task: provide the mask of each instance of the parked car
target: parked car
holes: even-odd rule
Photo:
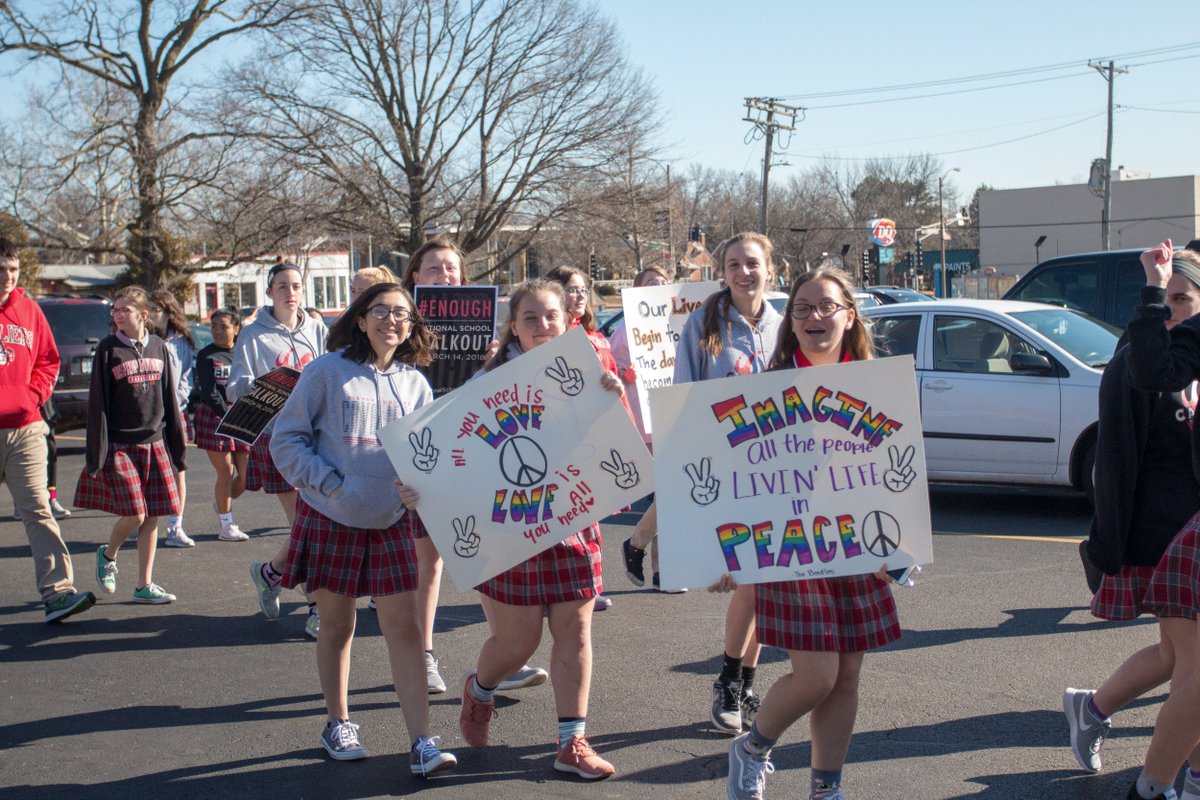
[[[929,479],[933,481],[1071,486],[1091,495],[1098,411],[1098,390],[1103,368],[1115,351],[1119,329],[1072,310],[1041,304],[1000,300],[942,300],[935,303],[916,303],[866,308],[861,314],[871,322],[876,345],[882,355],[911,355],[915,361]]]
[[[860,291],[873,297],[882,305],[887,305],[908,302],[925,302],[932,301],[936,299],[911,288],[879,285],[863,287]]]
[[[92,361],[96,345],[111,332],[111,302],[102,298],[46,296],[37,300],[51,328],[60,356],[60,368],[53,395],[53,400],[60,417],[55,429],[62,430],[82,426],[86,420]]]
[[[1134,308],[1140,300],[1140,290],[1145,284],[1145,275],[1139,259],[1142,248],[1102,252],[1090,252],[1057,257],[1043,261],[1030,270],[1005,294],[1004,299],[1041,302],[1076,310],[1123,329],[1132,316]]]
[[[190,326],[190,331],[194,346],[195,352],[197,352],[213,342],[211,327],[210,323],[192,323]]]

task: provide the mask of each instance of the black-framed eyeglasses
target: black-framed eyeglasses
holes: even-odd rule
[[[824,300],[814,305],[806,303],[796,303],[791,306],[790,311],[791,318],[801,320],[809,318],[815,310],[823,317],[830,317],[843,310],[850,310],[850,307],[835,302],[830,300]]]
[[[372,306],[367,309],[368,314],[373,318],[377,320],[386,320],[389,316],[397,323],[409,322],[414,319],[414,315],[412,311],[406,307],[400,306],[393,308],[381,304]]]
[[[585,296],[589,294],[589,290],[588,287],[566,287],[563,292],[568,295],[574,295]]]

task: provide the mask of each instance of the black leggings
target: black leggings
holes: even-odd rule
[[[47,444],[47,487],[50,488],[56,487],[57,457],[57,447],[55,434],[53,428],[50,428],[46,436]]]

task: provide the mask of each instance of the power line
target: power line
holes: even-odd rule
[[[986,229],[1005,229],[1039,227],[1047,228],[1086,225],[1095,225],[1096,221],[1079,221],[1047,222],[1039,220],[1035,222],[995,224],[990,225],[980,224],[975,227],[981,230]],[[1164,215],[1153,217],[1116,219],[1111,220],[1112,224],[1120,224],[1150,222],[1162,222],[1170,224],[1168,220],[1200,220],[1200,213],[1190,215]],[[822,226],[807,225],[801,226],[806,232],[823,231],[829,232],[838,231],[858,231],[862,229],[861,225],[833,226]]]

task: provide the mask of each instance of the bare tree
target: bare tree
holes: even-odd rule
[[[396,248],[413,252],[433,229],[451,232],[466,251],[476,250],[505,227],[526,231],[526,244],[542,225],[569,212],[579,195],[570,188],[596,170],[609,170],[623,158],[623,131],[653,124],[656,100],[646,81],[627,64],[613,24],[593,8],[571,0],[325,0],[321,12],[276,33],[276,43],[265,49],[279,62],[244,71],[239,77],[261,134],[280,144],[296,166],[339,188],[346,202],[374,218],[363,224],[391,229]]]
[[[99,116],[88,130],[78,131],[83,145],[78,159],[59,160],[60,187],[69,198],[68,186],[95,184],[96,238],[76,230],[85,251],[121,253],[130,263],[130,278],[154,287],[173,283],[185,264],[179,262],[184,251],[164,220],[190,193],[215,183],[227,165],[227,151],[237,142],[231,131],[220,127],[200,128],[185,114],[190,89],[181,76],[196,71],[209,50],[249,31],[275,28],[301,17],[308,6],[299,0],[124,0],[64,0],[54,3],[0,2],[0,53],[26,57],[26,62],[49,62],[59,68],[63,87],[70,88],[86,76],[95,81],[107,104],[97,109]],[[124,218],[118,209],[109,217],[103,209],[113,209],[104,178],[112,176],[115,169],[128,184],[130,199]],[[56,230],[51,218],[43,218],[36,227],[40,234]],[[122,234],[116,241],[106,238],[118,231]],[[67,236],[59,226],[57,236]]]

